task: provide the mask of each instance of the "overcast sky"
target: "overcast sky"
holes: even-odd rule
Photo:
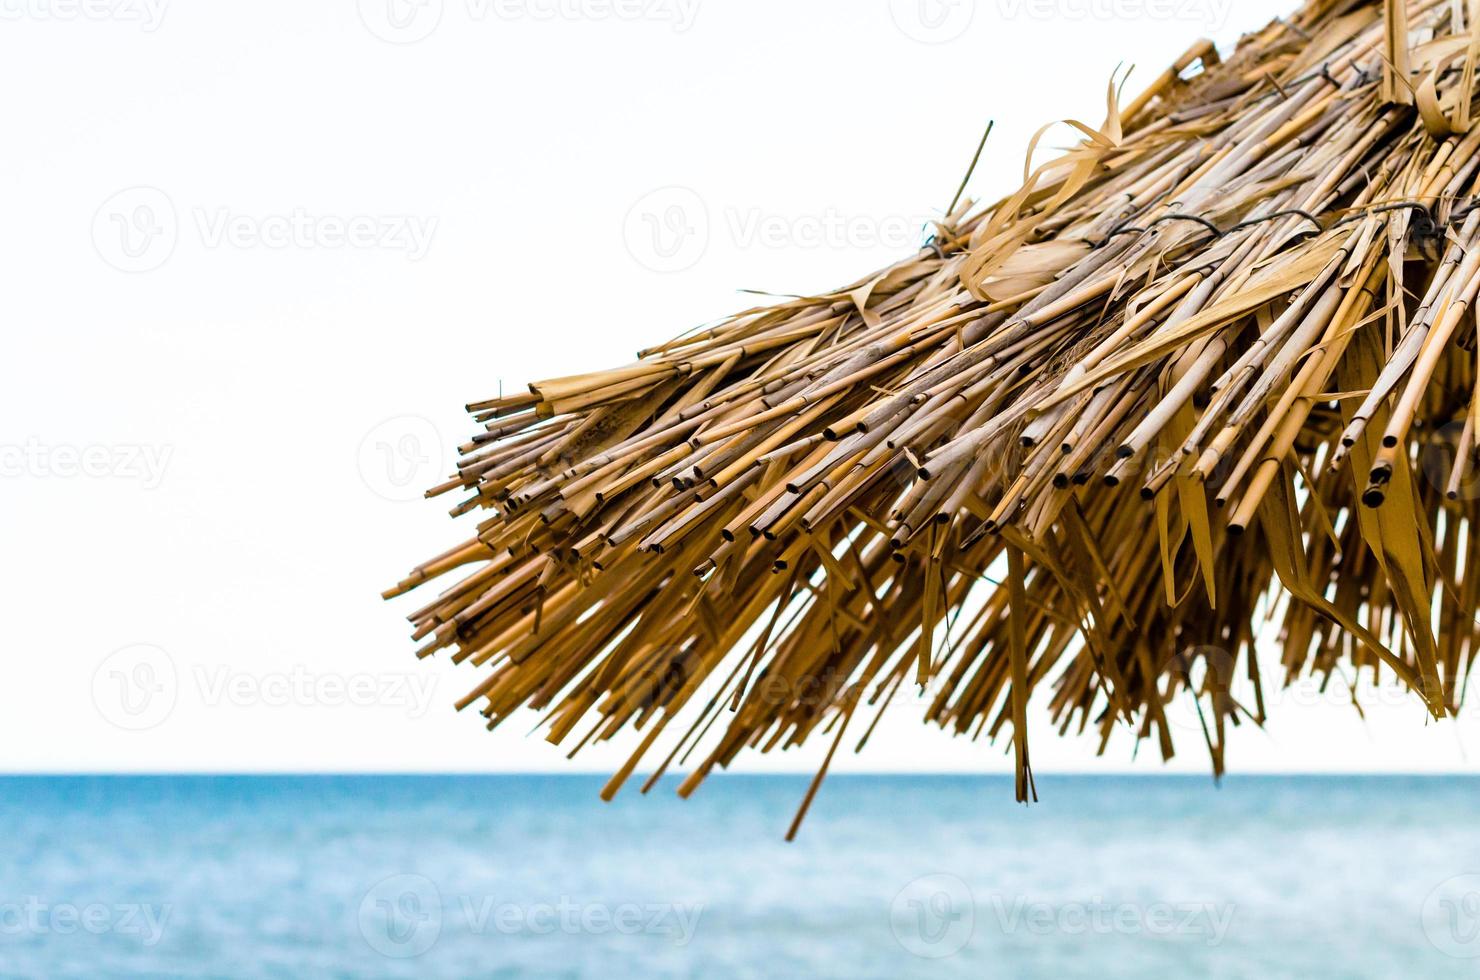
[[[636,350],[748,303],[737,288],[806,293],[849,282],[913,250],[921,222],[948,203],[988,117],[998,124],[972,188],[983,196],[1015,187],[1028,137],[1043,122],[1075,116],[1097,125],[1111,72],[1132,63],[1136,90],[1202,34],[1228,44],[1284,5],[1203,0],[1014,0],[966,5],[926,0],[385,0],[227,4],[202,0],[5,0],[0,5],[0,120],[8,139],[0,255],[7,273],[0,303],[14,371],[0,392],[0,572],[9,636],[0,707],[9,770],[485,770],[569,768],[520,718],[493,737],[450,706],[479,676],[441,662],[418,664],[403,619],[417,600],[383,604],[377,594],[410,567],[471,534],[418,492],[441,477],[472,428],[460,406],[542,378],[625,363]],[[1235,771],[1459,768],[1480,724],[1425,725],[1417,704],[1373,695],[1364,724],[1349,706],[1307,688],[1278,698],[1272,725],[1235,736],[1230,761]],[[899,700],[864,756],[837,760],[837,768],[1009,771],[1007,749],[952,739],[919,723],[919,707]],[[1038,769],[1161,769],[1148,745],[1136,763],[1125,739],[1096,761],[1093,739],[1058,740],[1037,711],[1032,749]],[[825,746],[744,765],[811,770]],[[1191,719],[1176,770],[1206,770]],[[594,750],[576,765],[607,770],[620,756]]]

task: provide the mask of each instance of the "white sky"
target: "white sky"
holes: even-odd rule
[[[1118,63],[1136,63],[1135,90],[1205,32],[1227,43],[1285,4],[1170,0],[1010,0],[959,7],[933,0],[462,0],[221,3],[191,0],[0,0],[0,123],[8,138],[0,258],[8,275],[0,303],[14,372],[0,392],[0,578],[9,642],[0,703],[6,770],[483,770],[571,768],[520,719],[493,737],[450,706],[478,677],[442,663],[417,664],[403,619],[415,600],[383,605],[377,594],[410,567],[471,533],[416,493],[450,466],[450,449],[473,431],[460,406],[532,380],[627,362],[636,349],[746,304],[737,287],[804,292],[848,282],[910,250],[920,218],[947,204],[988,117],[998,125],[973,186],[983,195],[1012,186],[1030,132],[1053,118],[1101,119],[1105,84]],[[1476,721],[1425,727],[1416,704],[1370,706],[1365,725],[1348,706],[1319,703],[1279,711],[1267,732],[1243,731],[1230,750],[1235,771],[1461,768]],[[862,757],[839,758],[837,769],[1008,771],[1006,750],[948,738],[899,703]],[[1095,761],[1093,740],[1058,740],[1039,711],[1032,748],[1039,771],[1131,767],[1128,741]],[[121,685],[150,681],[160,692],[139,716],[124,712]],[[811,770],[824,747],[745,765]],[[1192,730],[1175,768],[1203,772],[1207,760]],[[578,768],[609,770],[619,756],[596,750],[577,759]],[[370,685],[369,705],[342,703],[344,686]],[[1160,769],[1146,750],[1137,768]]]

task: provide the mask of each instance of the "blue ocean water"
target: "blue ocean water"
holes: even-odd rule
[[[596,799],[601,778],[580,776],[166,777],[14,777],[0,781],[0,976],[593,977],[1461,977],[1480,973],[1480,780],[1454,777],[1230,777],[1217,789],[1206,778],[1041,776],[1032,808],[1014,805],[1010,780],[1000,778],[836,776],[827,781],[795,844],[781,838],[808,781],[789,777],[718,776],[685,803],[666,784],[645,798],[631,791],[609,806]]]

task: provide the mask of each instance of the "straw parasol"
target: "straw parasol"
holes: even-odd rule
[[[1278,656],[1285,677],[1405,684],[1436,718],[1456,711],[1477,640],[1476,325],[1471,303],[1480,287],[1480,212],[1473,207],[1480,143],[1473,112],[1480,47],[1480,3],[1315,1],[1243,40],[1227,60],[1202,41],[1129,102],[1113,79],[1104,123],[1069,122],[1083,139],[995,203],[953,202],[920,252],[836,292],[757,307],[645,350],[628,366],[532,384],[528,392],[469,405],[478,424],[453,477],[428,495],[463,493],[452,514],[478,514],[472,537],[412,571],[387,597],[442,579],[445,590],[410,614],[423,658],[445,650],[479,671],[460,708],[479,704],[491,728],[526,706],[545,712],[549,739],[572,749],[635,729],[636,748],[602,793],[609,799],[636,769],[686,768],[682,796],[746,749],[790,748],[812,737],[862,748],[882,712],[907,685],[926,691],[926,719],[955,733],[1010,742],[1020,801],[1035,797],[1026,724],[1030,707],[1105,744],[1118,726],[1173,755],[1172,699],[1195,697],[1203,742],[1221,775],[1228,726],[1265,721],[1262,657]],[[828,766],[825,761],[796,817],[799,823]],[[1240,674],[1254,696],[1232,696]]]

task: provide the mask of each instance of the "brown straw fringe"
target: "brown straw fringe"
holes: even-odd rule
[[[1026,717],[1046,708],[1062,733],[1094,727],[1102,751],[1117,725],[1174,753],[1166,708],[1175,697],[1194,697],[1215,773],[1222,774],[1228,725],[1265,721],[1257,636],[1277,619],[1283,674],[1353,685],[1360,674],[1409,686],[1437,718],[1456,712],[1478,638],[1476,293],[1480,290],[1479,127],[1472,127],[1480,2],[1314,2],[1245,39],[1226,63],[1203,41],[1126,106],[1112,83],[1106,121],[1063,156],[1033,170],[1019,191],[990,205],[954,205],[920,253],[838,292],[758,307],[641,353],[629,367],[535,383],[527,393],[468,406],[485,429],[466,446],[455,477],[430,493],[469,492],[453,513],[482,512],[476,537],[414,570],[387,598],[456,571],[463,578],[410,616],[424,657],[446,649],[482,673],[460,708],[479,702],[491,728],[526,706],[545,712],[550,741],[579,747],[637,728],[641,742],[602,794],[609,799],[638,767],[688,769],[681,795],[746,749],[792,748],[810,737],[866,742],[884,708],[907,683],[929,691],[926,720],[969,737],[1011,735],[1020,801],[1034,796]],[[1229,690],[1241,670],[1255,693],[1243,704]]]

